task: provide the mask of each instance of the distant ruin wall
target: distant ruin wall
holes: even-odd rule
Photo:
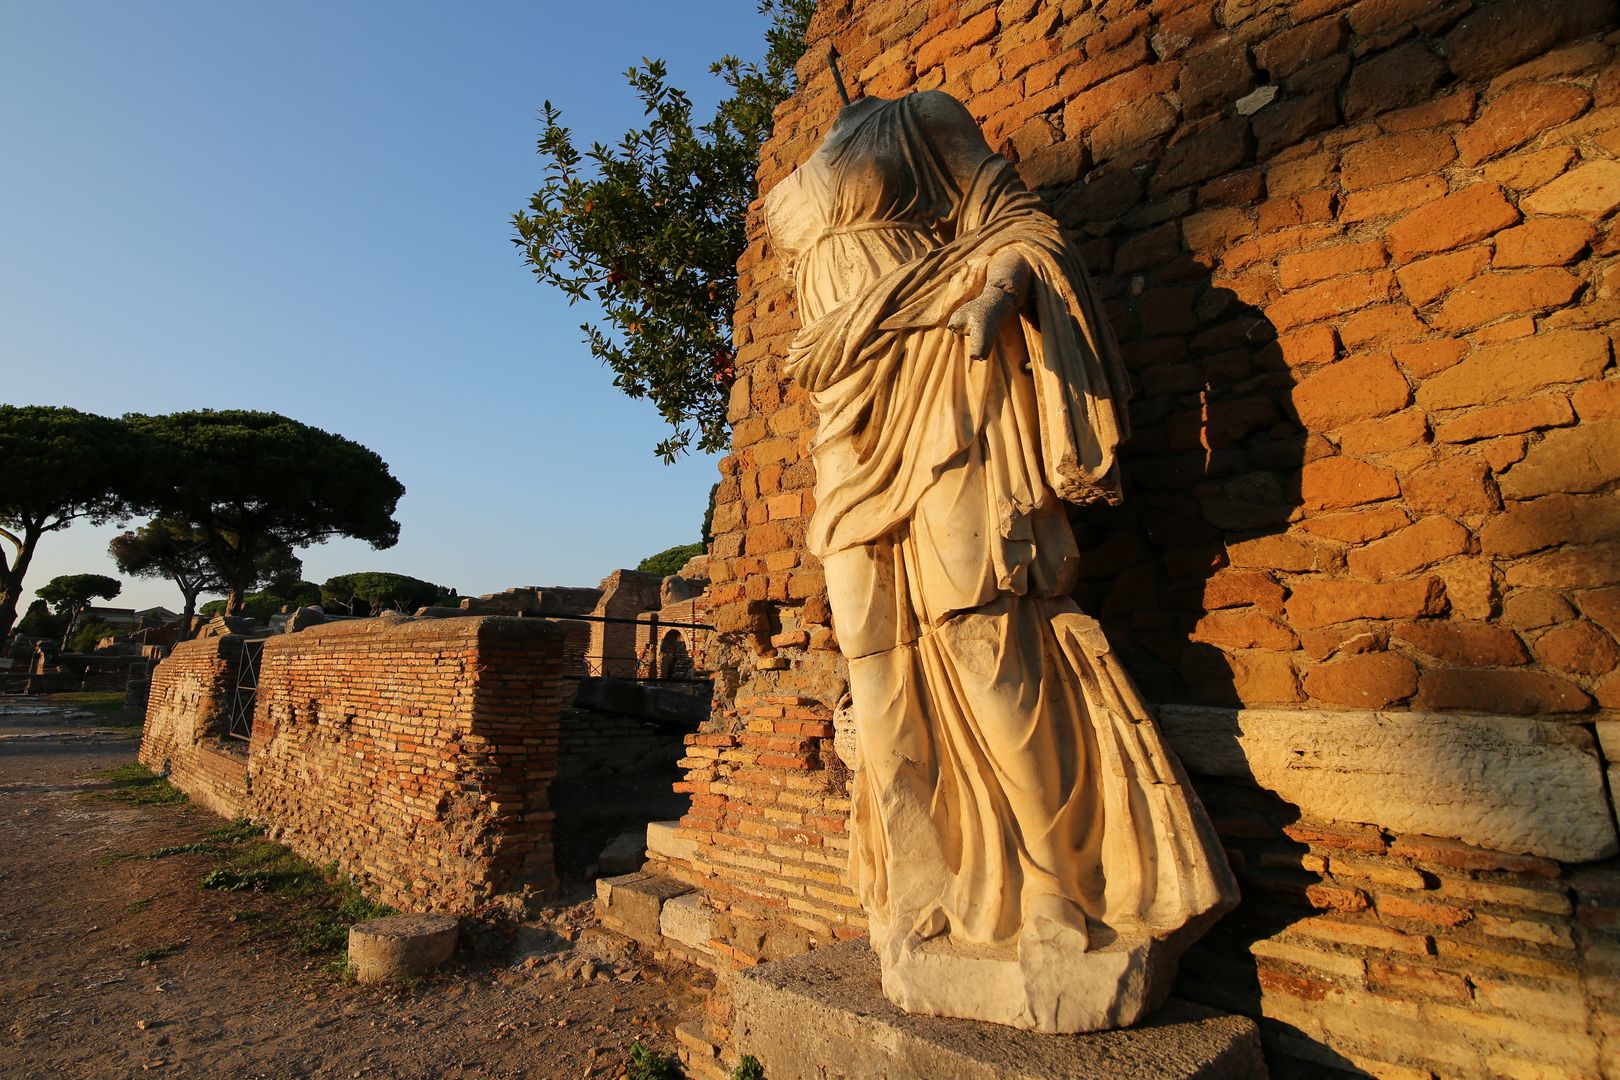
[[[548,789],[556,770],[562,633],[544,620],[465,618],[415,622],[368,620],[319,627],[269,640],[264,649],[250,757],[254,816],[269,825],[271,835],[316,863],[331,862],[373,885],[382,900],[404,910],[466,912],[504,893],[555,888]]]
[[[590,614],[598,617],[619,620],[634,620],[644,612],[659,608],[662,579],[659,575],[638,571],[621,569],[615,571],[601,582],[602,597]],[[621,678],[636,678],[644,660],[637,651],[637,625],[623,622],[593,622],[586,661],[594,667],[589,674]]]
[[[1535,785],[1516,789],[1511,768],[1554,723],[1600,816],[1609,812],[1603,777],[1620,701],[1620,497],[1620,387],[1612,357],[1620,314],[1620,66],[1614,0],[1241,0],[1134,3],[823,1],[812,24],[798,93],[778,109],[759,175],[765,193],[815,150],[839,108],[825,56],[835,43],[851,86],[871,96],[942,87],[957,96],[1059,217],[1095,275],[1137,386],[1123,508],[1078,512],[1083,606],[1097,615],[1150,701],[1232,709],[1292,710],[1325,723],[1374,709],[1421,715],[1450,746],[1466,744],[1480,714],[1500,733],[1486,774],[1533,809]],[[1188,962],[1182,989],[1264,1017],[1269,1050],[1305,1070],[1334,1066],[1389,1075],[1620,1071],[1611,926],[1620,885],[1610,861],[1575,866],[1450,838],[1431,842],[1395,822],[1308,818],[1252,776],[1198,778],[1242,879],[1246,902]],[[688,741],[686,838],[698,852],[665,868],[702,887],[715,914],[716,951],[745,964],[860,932],[862,919],[844,883],[845,768],[833,748],[845,682],[819,565],[803,548],[815,477],[807,449],[817,422],[805,391],[780,375],[797,312],[756,203],[741,272],[732,453],[721,461],[710,572],[721,669],[712,721]],[[1366,752],[1346,779],[1374,781],[1391,758]]]
[[[154,669],[149,690],[139,760],[155,772],[168,772],[170,781],[199,804],[225,817],[235,817],[247,813],[249,794],[246,779],[246,743],[231,746],[223,734],[241,652],[241,637],[220,636],[181,643]]]

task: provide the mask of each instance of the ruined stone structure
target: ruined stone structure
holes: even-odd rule
[[[463,911],[504,893],[549,892],[557,885],[552,863],[549,782],[556,773],[561,666],[561,632],[545,620],[474,619],[397,622],[376,619],[314,628],[265,643],[249,759],[254,815],[270,824],[270,834],[317,863],[335,862],[364,881],[376,882],[382,900],[404,910]]]
[[[140,758],[206,806],[227,816],[246,815],[269,826],[270,835],[316,863],[336,862],[382,900],[403,910],[465,912],[499,897],[549,891],[556,885],[551,849],[552,813],[546,798],[557,767],[562,631],[549,621],[488,618],[405,620],[382,618],[327,624],[264,642],[251,742],[244,748],[221,740],[223,716],[243,643],[231,635],[183,643],[155,671]]]
[[[709,631],[693,627],[709,625],[711,609],[708,587],[708,555],[693,557],[677,574],[664,578],[660,588],[659,607],[637,616],[642,625],[636,628],[635,653],[641,663],[643,675],[650,675],[655,657],[657,675],[663,679],[704,679],[711,673],[709,656],[713,635]],[[693,683],[692,692],[708,693],[706,688]]]
[[[632,620],[660,609],[665,577],[622,568],[605,577],[596,588],[572,587],[523,587],[463,600],[459,610],[466,613],[514,615],[524,617],[592,616],[594,621],[581,624],[584,634],[583,646],[578,648],[570,637],[569,656],[579,661],[579,675],[636,678],[650,655],[648,635],[634,624],[598,621],[604,618]],[[453,610],[430,611],[436,615],[454,614]]]
[[[601,617],[619,619],[634,619],[643,613],[658,609],[663,578],[655,574],[622,569],[615,571],[601,582],[602,598],[590,614]],[[594,667],[590,673],[609,677],[634,678],[639,674],[640,658],[637,650],[639,629],[636,625],[614,622],[596,622],[591,624],[591,638],[586,661]]]
[[[1442,4],[1362,0],[1086,3],[825,1],[813,21],[798,94],[780,107],[759,175],[766,194],[818,146],[840,106],[824,57],[836,42],[853,91],[888,97],[939,87],[955,95],[1059,217],[1094,273],[1138,390],[1124,462],[1125,506],[1081,512],[1081,606],[1097,615],[1192,771],[1242,884],[1245,902],[1187,957],[1177,993],[1259,1017],[1274,1070],[1362,1069],[1380,1075],[1620,1075],[1614,924],[1620,888],[1604,749],[1620,699],[1620,549],[1615,546],[1620,406],[1611,335],[1620,318],[1613,212],[1620,207],[1620,41],[1611,0],[1485,0]],[[845,684],[821,568],[805,549],[816,419],[804,389],[782,375],[797,310],[756,206],[742,272],[733,452],[722,461],[711,562],[713,616],[730,652],[713,715],[684,758],[691,808],[655,868],[700,890],[715,962],[744,966],[864,932],[846,876]]]
[[[139,760],[155,772],[169,774],[171,781],[201,805],[223,817],[236,817],[248,811],[246,747],[234,746],[225,738],[228,710],[236,683],[243,639],[235,636],[213,636],[181,643],[153,670],[150,680]]]

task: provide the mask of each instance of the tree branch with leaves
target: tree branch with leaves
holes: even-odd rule
[[[614,372],[614,384],[630,397],[650,399],[672,431],[655,449],[668,462],[692,448],[714,453],[727,445],[726,395],[735,371],[731,321],[738,297],[736,264],[746,247],[746,210],[755,197],[759,148],[771,131],[773,109],[794,90],[793,66],[801,55],[814,0],[760,0],[759,10],[772,18],[762,63],[748,63],[727,55],[710,67],[731,91],[707,123],[695,123],[689,95],[669,85],[664,62],[650,58],[626,73],[630,85],[643,104],[647,124],[627,132],[615,146],[594,143],[582,153],[552,102],[544,102],[538,151],[545,161],[542,184],[526,210],[514,214],[515,242],[538,279],[576,301],[596,302],[604,321],[580,326],[592,354]]]
[[[64,529],[80,519],[99,524],[128,515],[128,495],[140,466],[129,428],[121,421],[62,407],[0,405],[0,546],[0,642],[9,638],[23,590],[23,584],[39,542],[49,533]]]

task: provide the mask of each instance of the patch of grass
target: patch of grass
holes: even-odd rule
[[[238,842],[262,837],[265,832],[264,827],[255,823],[244,817],[239,817],[222,827],[206,833],[204,839],[222,844]]]
[[[392,908],[369,899],[334,864],[324,868],[316,868],[281,845],[253,837],[263,832],[238,821],[220,832],[232,830],[239,836],[222,865],[215,868],[200,882],[203,888],[234,892],[274,893],[299,902],[287,914],[256,930],[250,937],[281,941],[295,953],[313,957],[338,952],[327,967],[347,965],[346,946],[348,931],[355,923],[396,913]]]
[[[145,911],[152,905],[152,898],[146,898],[130,902],[125,907],[125,912],[131,914],[138,914]]]
[[[349,960],[345,951],[345,954],[331,958],[322,966],[322,973],[337,981],[351,983],[356,981],[356,970],[354,966]]]
[[[204,855],[216,863],[200,881],[200,888],[225,892],[275,896],[285,903],[270,905],[272,911],[244,910],[230,914],[231,922],[252,922],[244,941],[271,944],[305,956],[318,957],[336,953],[326,966],[338,978],[347,964],[346,947],[348,930],[354,923],[397,913],[392,908],[369,899],[334,862],[321,869],[294,854],[290,849],[264,838],[264,828],[241,817],[189,843],[174,845],[143,855],[110,856],[106,861],[125,859],[159,859],[182,854]],[[131,763],[97,775],[116,784],[114,791],[133,790],[150,793],[169,786],[139,763]],[[174,801],[152,797],[139,801]]]
[[[732,1075],[731,1080],[766,1080],[765,1073],[761,1064],[753,1055],[743,1055]]]
[[[169,805],[187,802],[186,795],[139,762],[130,762],[118,767],[93,773],[96,778],[108,781],[113,785],[110,789],[92,793],[100,797],[107,797],[142,805]]]
[[[42,695],[46,700],[53,704],[68,706],[99,713],[123,711],[125,696],[122,690],[93,690],[91,691],[61,692]]]
[[[50,703],[75,708],[95,714],[99,722],[111,726],[132,727],[144,724],[144,716],[140,710],[127,709],[125,705],[125,693],[120,690],[100,690],[56,693],[42,696]]]
[[[223,850],[225,861],[205,877],[202,883],[203,888],[234,892],[249,891],[267,891],[293,897],[317,896],[324,891],[326,880],[322,872],[294,854],[287,847],[262,839],[241,840]]]
[[[294,950],[305,955],[314,955],[342,947],[346,963],[346,948],[349,929],[357,923],[396,914],[394,909],[366,898],[344,874],[326,874],[326,881],[334,906],[324,909],[323,913],[307,921],[292,940]]]
[[[223,851],[218,845],[204,841],[199,841],[190,843],[162,848],[141,857],[148,860],[155,860],[179,854],[218,854]]]
[[[137,965],[154,963],[172,954],[185,946],[187,942],[182,940],[163,944],[137,952],[132,958]]]

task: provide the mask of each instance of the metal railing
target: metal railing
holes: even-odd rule
[[[242,643],[242,650],[227,720],[226,737],[250,741],[260,665],[265,642],[261,640],[249,640]]]
[[[523,612],[519,617],[625,625],[649,628],[649,643],[638,653],[633,655],[597,653],[586,653],[582,658],[584,677],[601,677],[606,670],[609,660],[634,662],[636,674],[632,676],[618,676],[632,681],[665,683],[706,684],[713,680],[708,676],[695,674],[707,670],[702,660],[706,641],[700,638],[692,642],[686,653],[685,669],[692,674],[682,675],[660,670],[664,665],[660,650],[662,630],[686,630],[700,632],[713,632],[713,625],[691,621],[662,621],[655,614],[645,619],[597,615]]]

